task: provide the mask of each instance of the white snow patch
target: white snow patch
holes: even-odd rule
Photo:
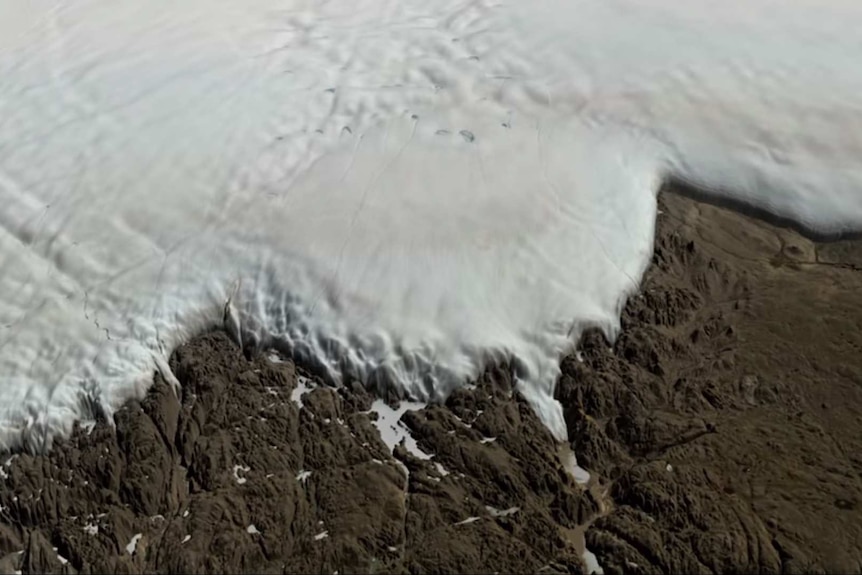
[[[328,531],[325,530],[315,535],[314,538],[315,541],[319,541],[328,537]]]
[[[186,534],[181,541],[181,544],[184,544],[190,540],[192,536],[190,534]]]
[[[666,471],[669,472],[673,472],[673,467],[669,462],[666,466]]]
[[[236,483],[241,485],[247,483],[247,478],[244,477],[243,474],[249,472],[250,468],[246,466],[240,465],[233,465],[233,475]]]
[[[130,541],[125,548],[128,554],[132,555],[135,553],[138,543],[142,537],[142,533],[137,533],[132,537]]]
[[[435,461],[434,464],[437,471],[441,476],[441,477],[445,477],[449,475],[451,473],[447,470],[446,470],[444,466],[438,462]]]
[[[89,522],[83,527],[83,531],[89,535],[94,536],[99,533],[99,527],[97,523],[93,522]]]
[[[108,417],[127,399],[144,395],[155,368],[177,386],[167,362],[172,349],[214,322],[224,321],[235,338],[311,359],[337,384],[344,373],[365,383],[394,382],[414,400],[436,401],[481,372],[486,361],[513,355],[521,366],[518,388],[559,440],[567,436],[561,408],[553,398],[560,354],[570,351],[585,326],[598,326],[614,338],[623,301],[637,286],[651,254],[657,190],[665,175],[680,177],[827,233],[862,228],[862,45],[857,41],[862,3],[845,0],[800,1],[556,0],[469,3],[402,0],[393,11],[386,0],[310,3],[299,0],[188,0],[170,3],[98,1],[64,2],[0,1],[0,265],[0,367],[0,447],[16,446],[25,437],[34,447],[48,448],[54,434],[69,434],[75,418],[86,416],[82,394],[102,404]]]
[[[463,425],[468,428],[472,428],[472,425],[466,422],[460,417],[458,415],[452,414],[452,418],[453,416],[457,421]],[[454,433],[454,430],[450,432],[450,433]]]
[[[515,514],[521,509],[517,506],[508,508],[504,510],[499,510],[491,506],[484,506],[489,513],[494,517],[504,517]]]
[[[186,518],[190,515],[190,511],[191,510],[187,509],[182,513],[182,517],[185,518]],[[236,478],[236,474],[235,472],[235,476]]]
[[[0,478],[7,479],[9,476],[8,472],[5,469],[10,468],[12,463],[17,456],[18,455],[14,455],[9,458],[4,463],[0,468]]]
[[[593,553],[586,548],[582,556],[586,567],[587,575],[603,575],[604,573],[603,568],[599,564],[597,558],[594,553]]]
[[[480,440],[481,445],[482,444],[487,444],[495,442],[497,439],[497,437],[485,437]]]
[[[427,460],[433,457],[420,449],[416,441],[412,436],[409,429],[400,421],[402,415],[408,411],[415,411],[424,408],[426,404],[417,402],[402,401],[396,409],[390,408],[383,400],[377,399],[372,404],[371,411],[377,413],[378,417],[374,424],[378,430],[383,441],[391,451],[401,442],[409,452],[420,459]]]
[[[296,476],[296,480],[301,482],[304,484],[311,475],[312,473],[311,471],[301,470],[300,471]]]
[[[589,483],[591,477],[588,471],[584,469],[577,464],[577,459],[573,451],[569,446],[564,444],[559,449],[559,454],[561,462],[563,466],[575,480],[580,485],[585,485]]]
[[[291,392],[291,399],[301,410],[304,406],[302,396],[306,393],[312,391],[315,387],[310,379],[304,376],[297,375],[296,380],[296,387]]]
[[[254,524],[250,524],[246,529],[246,532],[250,534],[260,534],[260,532],[256,527]]]
[[[463,525],[472,523],[479,520],[480,518],[481,517],[472,516],[474,517],[469,517],[466,519],[456,523],[453,525]]]

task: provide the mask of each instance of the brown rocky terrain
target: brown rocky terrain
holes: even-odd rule
[[[275,363],[262,354],[249,363],[223,332],[199,337],[174,353],[172,369],[182,383],[181,396],[159,378],[144,401],[131,403],[116,414],[116,431],[103,421],[90,431],[81,429],[47,456],[20,455],[4,468],[6,480],[0,495],[4,522],[0,538],[7,569],[28,572],[296,572],[423,572],[579,570],[582,539],[570,532],[597,512],[597,503],[560,467],[553,440],[525,402],[512,395],[507,369],[490,371],[473,390],[456,392],[446,403],[404,417],[420,445],[436,455],[433,462],[416,458],[400,445],[392,455],[372,423],[371,398],[359,387],[329,388],[320,386],[301,397],[302,409],[290,397],[297,384],[297,369],[292,362]]]
[[[793,231],[672,193],[661,195],[653,261],[639,292],[625,306],[621,334],[612,346],[597,332],[586,333],[576,354],[564,359],[558,391],[579,463],[594,475],[587,486],[578,485],[561,465],[558,445],[515,390],[507,365],[489,369],[472,387],[455,392],[444,404],[406,413],[400,421],[431,460],[400,445],[392,452],[380,438],[370,396],[356,383],[335,389],[324,386],[292,362],[265,352],[248,360],[223,332],[207,333],[175,351],[170,366],[183,386],[176,391],[158,376],[146,398],[120,409],[114,423],[82,427],[46,455],[9,454],[0,458],[0,572],[210,572],[299,573],[586,572],[584,542],[606,573],[723,572],[862,572],[862,241],[815,243]]]
[[[612,349],[594,332],[583,339],[583,363],[565,359],[559,393],[582,465],[599,472],[608,483],[614,510],[595,521],[587,533],[587,544],[599,557],[606,572],[862,572],[862,290],[862,242],[814,243],[796,232],[672,194],[662,196],[654,257],[640,293],[629,301],[623,319],[623,332]]]

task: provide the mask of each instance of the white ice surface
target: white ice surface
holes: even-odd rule
[[[849,0],[512,0],[245,0],[128,0],[3,0],[0,11],[0,446],[44,446],[99,404],[110,414],[126,398],[142,395],[175,346],[221,319],[229,297],[246,342],[265,340],[289,355],[312,359],[337,382],[344,371],[371,384],[393,381],[417,401],[440,398],[502,354],[517,357],[521,390],[558,438],[566,435],[560,407],[552,398],[559,359],[587,324],[598,325],[614,336],[623,299],[636,287],[651,251],[657,185],[669,174],[694,180],[826,232],[858,228],[862,222],[862,42],[858,33],[862,4]]]
[[[561,462],[564,468],[575,480],[580,485],[585,485],[589,483],[591,477],[588,471],[578,465],[576,455],[569,445],[561,445],[558,452]]]
[[[241,485],[247,483],[247,478],[243,475],[251,470],[248,466],[238,465],[234,465],[232,471],[233,477],[237,484]]]
[[[379,399],[372,402],[371,411],[377,413],[377,419],[373,422],[383,441],[392,453],[397,445],[402,443],[409,452],[420,459],[428,460],[434,456],[426,453],[419,447],[409,430],[400,420],[405,412],[419,410],[425,407],[424,403],[402,401],[396,409],[391,408],[383,401]]]
[[[125,548],[128,554],[132,555],[135,553],[138,543],[142,537],[142,533],[138,533],[133,536],[130,541]]]
[[[304,405],[302,398],[303,395],[313,390],[314,386],[308,378],[304,376],[297,376],[296,381],[296,387],[291,392],[291,400],[297,405],[299,409],[303,409]]]
[[[600,565],[597,558],[594,553],[587,549],[585,549],[582,557],[585,563],[586,569],[588,575],[603,575],[604,573],[603,569]]]
[[[481,517],[473,516],[466,519],[456,523],[453,525],[464,525],[472,523],[478,521]]]
[[[515,514],[521,509],[517,506],[508,508],[504,510],[500,510],[495,508],[491,506],[484,506],[488,512],[494,517],[504,517]]]

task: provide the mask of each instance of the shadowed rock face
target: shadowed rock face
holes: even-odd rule
[[[514,389],[510,366],[490,367],[472,388],[455,391],[444,404],[405,413],[401,421],[429,460],[399,444],[391,454],[375,426],[374,398],[353,382],[337,390],[323,385],[293,363],[266,353],[248,359],[223,332],[205,334],[175,351],[170,366],[182,385],[178,394],[158,376],[143,402],[131,402],[116,414],[116,429],[103,422],[79,429],[46,456],[19,455],[0,459],[0,572],[362,572],[583,572],[583,536],[606,573],[859,571],[862,566],[862,282],[862,247],[854,241],[818,245],[791,231],[667,193],[661,199],[653,264],[624,313],[620,338],[611,346],[596,331],[585,334],[576,356],[564,358],[558,391],[579,463],[594,475],[588,487],[577,486],[560,464],[557,444]]]

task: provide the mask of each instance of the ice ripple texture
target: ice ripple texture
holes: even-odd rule
[[[560,355],[571,348],[584,326],[598,326],[614,337],[624,299],[636,288],[651,254],[656,190],[666,176],[680,177],[827,234],[858,230],[862,221],[862,44],[857,33],[862,7],[846,0],[782,3],[773,0],[677,1],[665,0],[400,1],[203,0],[137,2],[5,0],[0,9],[0,446],[49,447],[53,437],[68,433],[75,419],[114,409],[146,391],[175,346],[222,320],[226,301],[242,325],[244,340],[267,344],[309,360],[336,383],[346,375],[373,385],[392,385],[415,400],[436,400],[478,373],[489,360],[513,358],[523,392],[558,438],[567,432],[553,393]]]

